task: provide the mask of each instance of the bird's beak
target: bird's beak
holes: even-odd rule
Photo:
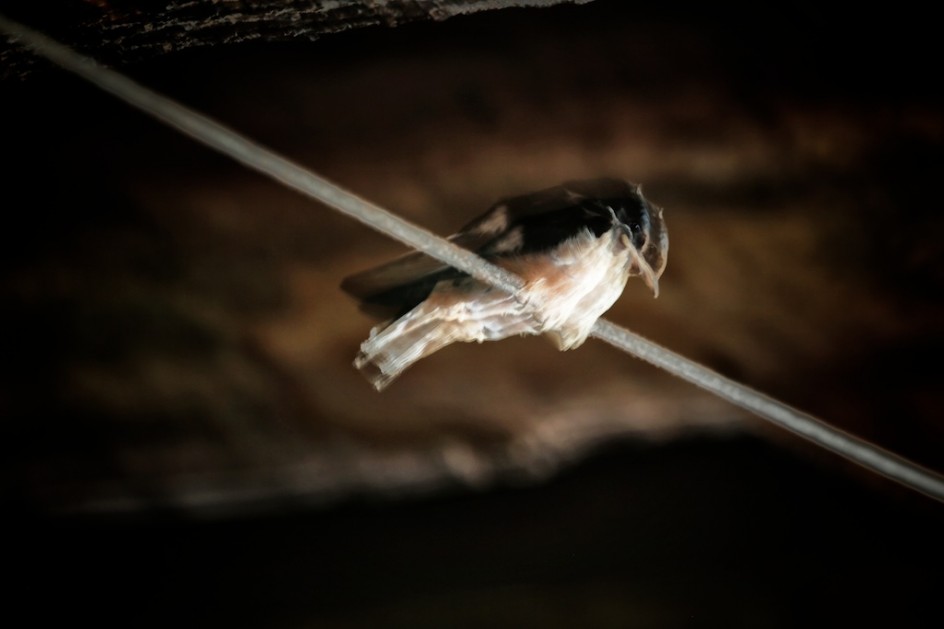
[[[634,247],[633,252],[640,270],[640,275],[645,283],[653,292],[654,299],[659,297],[659,279],[655,272],[648,263],[638,253]]]
[[[638,274],[645,283],[653,292],[654,298],[658,298],[659,294],[659,277],[657,273],[641,254],[635,246],[628,241],[629,235],[626,242],[634,263],[633,266],[638,270]]]
[[[659,279],[649,265],[644,260],[641,265],[641,277],[646,284],[653,292],[654,299],[659,297]]]

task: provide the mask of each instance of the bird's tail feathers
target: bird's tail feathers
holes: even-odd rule
[[[362,343],[354,364],[378,391],[385,388],[406,369],[417,361],[443,348],[456,340],[453,332],[454,324],[427,313],[416,313],[417,316],[407,316],[385,327],[379,326],[372,330],[370,337]]]
[[[454,342],[479,342],[526,334],[537,334],[543,331],[543,325],[524,303],[517,301],[514,296],[486,287],[476,300],[460,299],[453,302],[437,303],[424,302],[399,319],[388,324],[375,327],[367,340],[363,342],[354,364],[378,390],[382,390],[412,364]]]

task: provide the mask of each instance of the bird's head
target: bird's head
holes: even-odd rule
[[[666,268],[669,242],[662,208],[651,203],[643,196],[641,186],[621,180],[602,180],[595,183],[598,188],[604,187],[608,188],[606,196],[595,200],[595,204],[606,208],[611,215],[614,227],[622,232],[619,241],[630,250],[630,273],[641,277],[657,298],[659,293],[659,279]]]

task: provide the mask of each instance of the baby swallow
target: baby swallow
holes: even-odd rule
[[[546,334],[560,350],[575,349],[585,341],[597,319],[617,300],[630,276],[640,276],[658,297],[658,282],[667,262],[668,236],[661,209],[646,201],[639,186],[616,178],[571,182],[539,192],[503,200],[448,239],[521,277],[526,283],[518,295],[508,294],[421,253],[414,253],[345,279],[341,288],[361,301],[363,310],[390,318],[372,330],[353,363],[379,391],[385,387],[414,362],[452,343],[503,339],[510,336]]]

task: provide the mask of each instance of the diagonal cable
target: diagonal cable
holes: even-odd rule
[[[229,128],[156,92],[152,91],[43,35],[0,14],[0,27],[10,38],[107,92],[196,140],[273,179],[413,248],[510,293],[518,292],[524,284],[519,277],[376,205],[366,201]],[[944,477],[934,472],[719,374],[609,321],[600,318],[593,328],[592,335],[620,349],[667,371],[859,465],[944,503]]]

